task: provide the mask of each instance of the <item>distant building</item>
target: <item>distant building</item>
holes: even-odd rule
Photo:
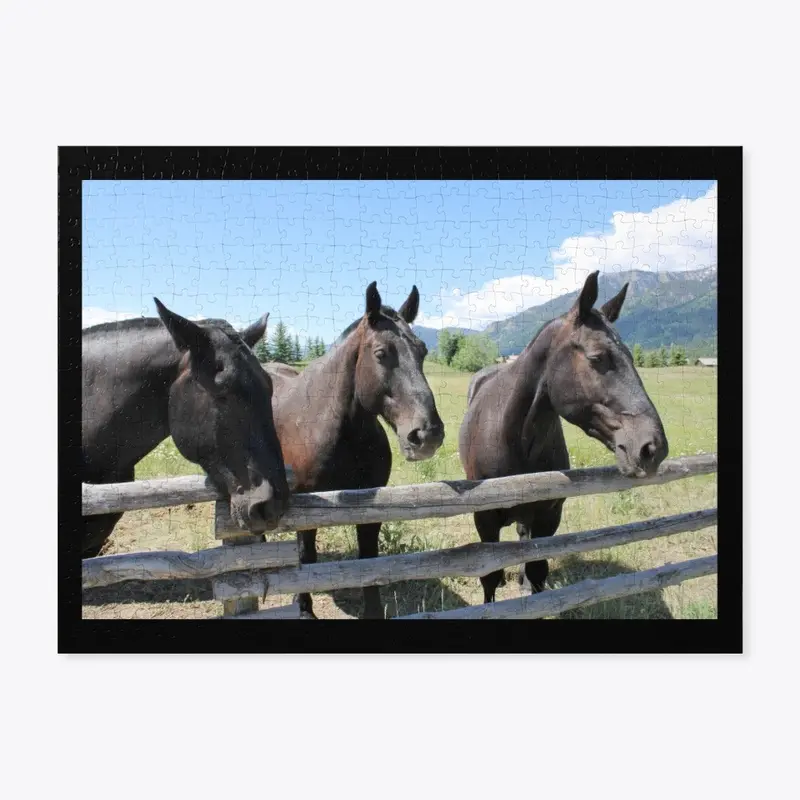
[[[718,365],[718,358],[698,358],[695,362],[695,366],[712,367],[716,368]]]

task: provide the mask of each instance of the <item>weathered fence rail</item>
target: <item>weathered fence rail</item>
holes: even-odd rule
[[[717,556],[709,556],[675,564],[670,564],[645,571],[625,574],[599,580],[587,579],[571,586],[498,602],[438,612],[426,612],[400,617],[396,619],[535,619],[559,614],[572,609],[659,589],[680,583],[686,580],[717,573]]]
[[[137,553],[86,559],[83,563],[83,587],[87,589],[130,580],[213,579],[214,596],[223,602],[225,615],[245,619],[297,618],[297,606],[258,610],[258,599],[267,595],[307,593],[454,576],[477,576],[528,561],[602,549],[716,525],[716,508],[552,538],[489,544],[475,543],[450,549],[377,558],[299,565],[296,542],[262,542],[231,526],[227,502],[203,476],[82,486],[84,516],[216,500],[215,533],[227,546],[192,553],[174,552]],[[614,467],[571,470],[477,481],[443,481],[419,485],[293,495],[292,506],[275,531],[291,531],[337,525],[447,517],[535,501],[621,491],[716,472],[717,454],[710,454],[664,461],[656,475],[642,479],[626,479]],[[519,599],[461,609],[412,615],[401,619],[432,619],[535,618],[606,600],[656,589],[716,571],[716,556],[598,581],[589,581]]]
[[[614,467],[607,467],[547,472],[475,481],[441,481],[415,485],[301,494],[293,495],[291,506],[273,532],[291,531],[341,525],[448,517],[496,508],[505,508],[528,502],[615,492],[717,472],[717,455],[709,454],[666,460],[655,475],[647,478],[626,478]],[[197,502],[214,499],[225,500],[200,475],[173,479],[140,481],[131,483],[96,485],[84,484],[82,488],[83,516]],[[230,529],[221,509],[216,529],[221,533]],[[150,503],[145,499],[149,494],[155,499]]]
[[[516,542],[473,543],[455,548],[367,559],[317,563],[254,573],[223,575],[217,580],[215,594],[220,599],[232,599],[252,595],[259,596],[321,592],[378,585],[386,585],[400,581],[433,579],[447,577],[480,577],[493,571],[540,559],[550,559],[576,553],[587,552],[704,528],[716,524],[717,510],[711,509],[620,526],[562,535],[546,539],[534,539]]]

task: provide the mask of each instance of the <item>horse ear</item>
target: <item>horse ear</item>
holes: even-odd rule
[[[252,349],[259,340],[263,337],[266,331],[269,313],[266,313],[256,322],[252,324],[240,332],[241,339]]]
[[[178,349],[182,352],[189,350],[197,352],[209,344],[210,340],[206,331],[195,323],[167,309],[158,299],[153,298],[162,321]]]
[[[601,308],[602,312],[611,324],[618,318],[624,302],[629,284],[626,282],[619,293],[604,304]]]
[[[375,322],[379,318],[382,305],[381,297],[377,289],[377,283],[373,282],[367,287],[366,296],[366,308],[365,312],[370,322]]]
[[[398,312],[403,319],[409,324],[413,323],[418,313],[420,296],[417,287],[414,285],[409,296],[399,309]]]
[[[578,321],[583,322],[588,318],[592,308],[597,299],[598,293],[598,279],[599,271],[595,271],[588,276],[573,308],[577,317]]]

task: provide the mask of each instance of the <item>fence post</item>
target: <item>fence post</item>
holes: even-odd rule
[[[215,538],[223,538],[222,546],[236,546],[255,543],[262,541],[261,536],[247,534],[237,530],[231,530],[228,523],[230,519],[229,506],[229,500],[217,500],[215,504],[214,525]],[[251,595],[232,599],[223,599],[223,617],[229,617],[247,613],[257,612],[259,608],[259,599],[257,595]],[[213,579],[212,583],[216,596],[216,585],[217,579]]]
[[[271,608],[259,612],[259,593],[244,593],[234,598],[226,597],[227,592],[218,592],[218,585],[225,584],[226,590],[232,586],[252,585],[252,571],[241,573],[228,573],[212,580],[212,584],[215,598],[221,599],[223,606],[223,618],[236,617],[245,615],[251,619],[299,619],[299,607],[295,604],[277,608]],[[239,546],[247,544],[260,543],[264,538],[260,535],[250,535],[234,527],[230,517],[229,501],[219,500],[215,502],[214,529],[215,538],[224,540],[222,546]],[[297,566],[300,566],[298,554]]]

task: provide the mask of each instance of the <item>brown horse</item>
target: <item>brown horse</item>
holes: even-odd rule
[[[426,347],[409,328],[418,313],[419,295],[416,286],[397,312],[383,305],[374,281],[366,291],[366,311],[363,317],[349,326],[326,355],[312,362],[302,373],[280,364],[267,364],[274,385],[273,414],[285,462],[292,468],[297,492],[355,489],[386,486],[391,472],[391,453],[388,438],[377,417],[381,416],[396,433],[401,451],[408,461],[429,459],[443,443],[444,427],[422,368]],[[357,525],[358,558],[377,557],[381,523]],[[301,563],[316,563],[316,529],[298,532]],[[378,586],[364,588],[364,618],[383,618]],[[303,618],[314,618],[311,595],[297,597]]]
[[[592,309],[598,295],[597,271],[588,277],[571,311],[545,324],[515,362],[485,369],[475,375],[468,388],[468,408],[460,430],[459,452],[468,480],[568,469],[570,465],[560,417],[581,428],[588,435],[599,440],[616,455],[619,471],[630,477],[652,475],[669,452],[662,422],[643,386],[630,353],[610,324],[618,318],[629,284],[599,310]],[[553,536],[560,523],[563,498],[474,513],[474,521],[482,542],[498,542],[500,529],[516,521],[519,538]],[[543,590],[548,573],[547,561],[528,562],[520,572],[520,584],[529,581],[532,593]],[[492,602],[504,575],[500,570],[481,578],[485,602]]]

